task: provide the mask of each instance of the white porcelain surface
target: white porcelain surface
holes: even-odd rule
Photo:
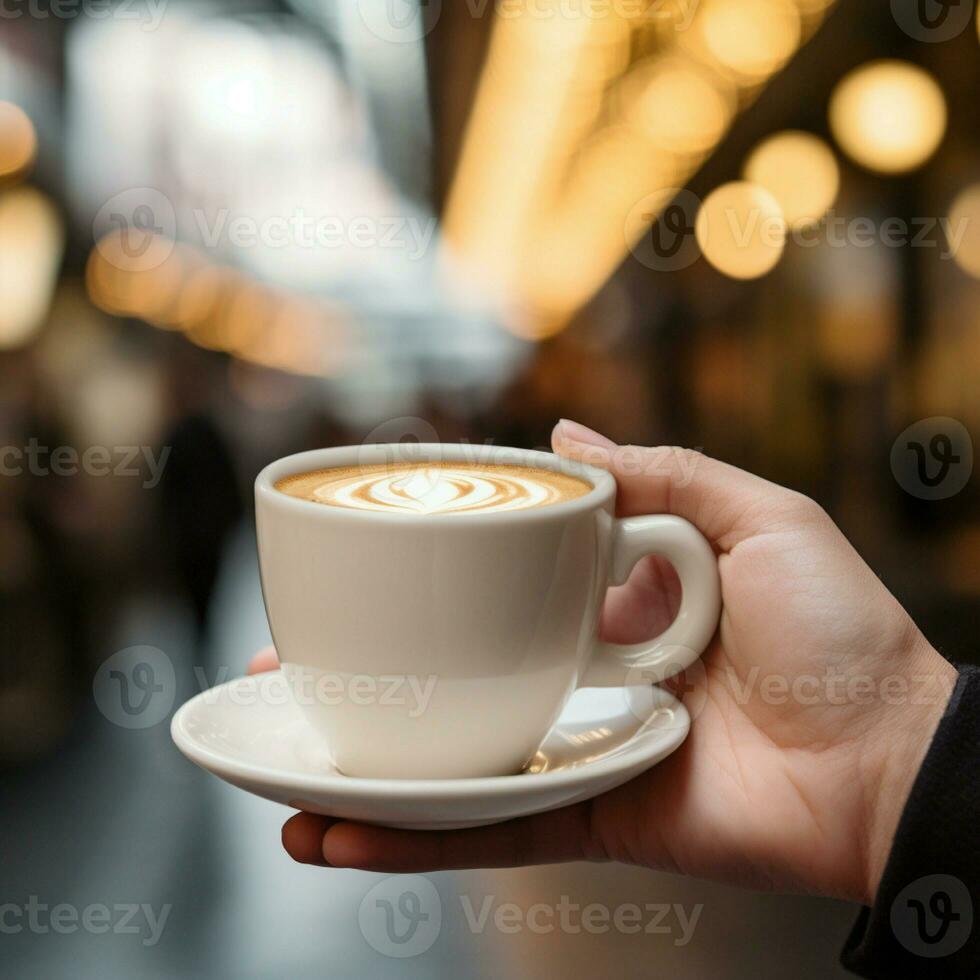
[[[257,795],[297,809],[388,826],[422,829],[447,829],[488,824],[564,806],[590,798],[626,782],[672,753],[685,739],[691,723],[686,709],[671,694],[654,686],[577,690],[526,771],[516,775],[446,780],[362,779],[343,776],[337,771],[321,741],[294,704],[286,681],[281,672],[234,680],[197,695],[178,710],[170,727],[175,744],[190,760],[228,782]]]
[[[273,639],[298,704],[344,774],[375,778],[460,778],[514,774],[528,763],[576,687],[655,683],[685,668],[701,654],[716,629],[721,602],[715,557],[709,545],[691,524],[669,515],[614,519],[615,482],[608,472],[544,453],[490,446],[376,445],[320,450],[282,459],[265,468],[256,480],[256,517],[263,592]],[[431,460],[513,464],[560,470],[588,481],[594,489],[582,497],[542,508],[493,513],[408,515],[344,509],[285,495],[273,485],[284,476],[327,467]],[[675,564],[684,594],[677,619],[661,637],[633,647],[597,642],[598,619],[607,586],[625,582],[638,559],[656,552]]]

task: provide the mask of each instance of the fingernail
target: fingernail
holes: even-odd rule
[[[561,418],[554,430],[554,437],[561,442],[569,442],[600,447],[606,449],[614,449],[616,445],[613,441],[576,421]]]

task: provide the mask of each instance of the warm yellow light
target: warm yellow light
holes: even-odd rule
[[[707,0],[699,16],[697,23],[704,48],[718,64],[746,82],[763,79],[783,66],[799,47],[802,32],[800,13],[792,0]]]
[[[949,237],[954,259],[959,266],[971,276],[980,279],[980,184],[973,184],[960,193],[951,206],[949,217]]]
[[[895,336],[894,318],[886,303],[882,303],[880,296],[869,299],[849,298],[845,301],[832,303],[816,318],[815,326],[816,354],[824,370],[834,375],[854,382],[865,381],[881,370],[894,350]]]
[[[580,159],[566,181],[565,204],[554,216],[547,230],[518,265],[514,305],[522,309],[506,323],[513,332],[529,340],[552,336],[568,323],[570,313],[588,301],[621,262],[625,252],[649,227],[662,206],[672,198],[686,170],[677,169],[674,156],[664,153],[629,126],[621,126],[604,129],[584,148]]]
[[[186,330],[205,321],[217,308],[222,298],[222,292],[229,284],[232,275],[227,269],[201,262],[186,275],[172,305],[168,309],[164,318],[166,323],[171,323]]]
[[[28,342],[42,324],[51,300],[63,248],[63,229],[60,217],[52,202],[41,191],[23,186],[0,196],[0,349],[18,347]]]
[[[284,301],[281,297],[268,308],[261,330],[250,337],[248,343],[234,350],[237,355],[257,364],[276,369],[295,373],[315,375],[319,373],[321,358],[321,348],[317,321],[310,308],[298,301]]]
[[[797,131],[787,131],[775,135],[766,140],[755,149],[746,162],[743,173],[746,179],[770,192],[779,203],[788,226],[795,229],[815,224],[829,209],[836,199],[840,182],[839,169],[833,152],[824,141],[813,135]]]
[[[493,286],[505,292],[510,288],[520,250],[547,211],[558,180],[598,112],[604,87],[622,68],[629,54],[629,26],[620,16],[568,16],[556,0],[544,0],[531,12],[509,5],[497,17],[446,210],[443,235],[475,279],[490,278]]]
[[[879,61],[864,66],[847,75],[837,86],[830,103],[830,123],[836,139],[848,155],[867,168],[889,174],[908,172],[922,165],[938,148],[946,129],[947,109],[942,91],[931,75],[915,65],[898,61]]]
[[[631,123],[645,133],[652,142],[667,151],[681,155],[697,155],[714,148],[727,130],[736,110],[733,92],[723,90],[711,75],[690,60],[677,57],[667,57],[652,60],[634,72],[623,88],[622,97],[627,104],[626,113]]]
[[[118,230],[110,231],[96,242],[95,249],[102,259],[115,269],[127,273],[151,272],[165,264],[171,257],[176,247],[173,240],[153,232],[139,229],[128,228],[122,231]]]
[[[446,211],[444,234],[455,282],[465,273],[495,301],[508,328],[534,340],[559,332],[602,285],[656,217],[660,200],[670,200],[724,137],[739,107],[790,59],[833,0],[659,0],[645,5],[645,16],[568,17],[560,0],[542,0],[531,15],[520,6],[498,15]],[[628,66],[637,49],[657,54]]]
[[[147,237],[138,255],[130,250],[126,239],[117,232],[111,232],[99,241],[90,256],[86,271],[86,283],[90,298],[100,308],[114,315],[130,316],[148,320],[165,319],[166,312],[177,297],[185,271],[185,263],[180,251],[172,240],[156,236]]]
[[[37,140],[34,127],[30,119],[22,109],[11,103],[0,100],[0,179],[18,175],[27,170],[34,159],[37,148]]]
[[[241,285],[232,296],[224,312],[224,338],[222,346],[233,353],[246,352],[252,344],[258,343],[269,328],[278,311],[280,300],[266,289],[256,283],[246,282]]]
[[[695,223],[696,239],[706,259],[722,273],[736,279],[753,279],[763,276],[777,264],[785,247],[786,229],[784,217],[777,201],[768,191],[749,182],[741,181],[723,185],[711,193],[703,203]]]

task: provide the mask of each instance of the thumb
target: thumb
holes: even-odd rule
[[[802,495],[693,450],[671,446],[650,447],[620,446],[577,422],[562,419],[552,433],[552,446],[559,455],[608,470],[615,477],[618,486],[617,509],[620,516],[666,513],[687,519],[722,551],[729,551],[740,541],[757,534],[799,524],[806,513],[818,510],[814,503]]]

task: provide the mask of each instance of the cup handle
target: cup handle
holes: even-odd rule
[[[686,669],[701,655],[716,631],[721,609],[720,582],[716,557],[709,543],[691,523],[675,516],[659,515],[615,520],[609,585],[625,585],[633,568],[642,557],[655,554],[667,559],[678,573],[682,589],[682,599],[676,618],[664,633],[651,640],[630,645],[599,642],[578,683],[579,687],[618,687],[639,683],[658,683]]]

